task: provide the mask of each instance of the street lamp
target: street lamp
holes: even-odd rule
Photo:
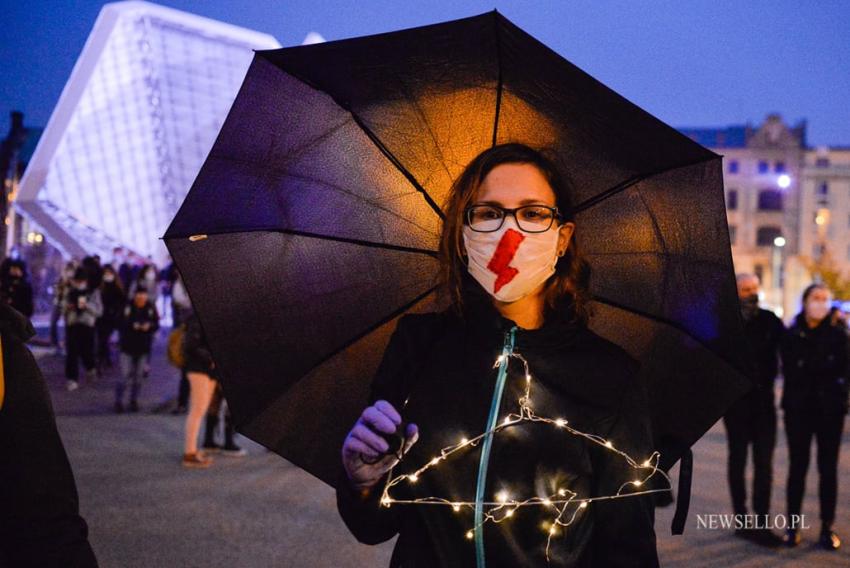
[[[787,174],[781,174],[777,180],[777,184],[781,189],[786,189],[790,186],[791,182],[791,177]]]

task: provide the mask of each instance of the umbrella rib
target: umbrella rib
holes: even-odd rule
[[[328,96],[341,108],[348,112],[354,121],[379,150],[399,171],[423,197],[427,204],[431,207],[441,220],[445,220],[445,215],[439,206],[413,175],[383,143],[377,136],[350,107],[333,94],[322,88],[313,82],[303,77],[299,74],[283,67],[279,65],[282,70],[304,84]]]
[[[501,37],[499,33],[499,14],[494,9],[493,13],[494,29],[496,48],[497,74],[497,85],[494,124],[492,139],[492,146],[495,147],[498,139],[498,129],[500,117],[501,106],[503,87],[503,69],[501,43]]]
[[[445,215],[430,195],[416,179],[403,165],[354,111],[344,106],[337,101],[337,104],[346,109],[351,115],[354,121],[363,131],[366,135],[385,156],[413,186],[415,189],[421,193],[424,199],[440,218],[441,220],[445,220]]]
[[[736,367],[723,359],[703,340],[695,336],[680,324],[674,321],[648,313],[638,309],[633,308],[607,298],[593,294],[591,299],[607,304],[611,306],[672,327],[685,334],[704,347],[713,355],[731,367],[737,369]]]
[[[322,234],[290,229],[284,229],[269,226],[271,227],[255,227],[248,229],[239,227],[237,231],[232,231],[224,229],[218,231],[205,233],[205,235],[230,235],[236,232],[240,233],[263,232],[277,232],[291,235],[352,244],[373,248],[378,248],[426,255],[435,258],[438,256],[438,251],[371,241]],[[167,240],[181,238],[190,238],[186,236],[170,236],[162,238]]]
[[[584,201],[573,208],[573,212],[577,213],[596,205],[614,195],[621,192],[638,183],[648,178],[663,174],[678,169],[706,162],[717,159],[722,159],[718,156],[710,156],[712,157],[699,159],[694,161],[668,167],[652,172],[635,175],[612,187]]]

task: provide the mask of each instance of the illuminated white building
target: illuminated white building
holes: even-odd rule
[[[146,2],[128,1],[104,5],[98,17],[41,138],[20,185],[15,207],[27,222],[46,234],[48,241],[69,257],[95,253],[110,259],[112,247],[120,245],[160,261],[167,254],[159,239],[191,186],[231,106],[253,56],[253,50],[281,47],[272,36]]]

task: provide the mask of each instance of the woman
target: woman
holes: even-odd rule
[[[98,349],[97,356],[99,369],[112,368],[112,359],[110,347],[110,340],[113,333],[117,328],[122,315],[126,299],[124,291],[115,271],[111,265],[104,266],[100,287],[101,300],[103,305],[103,311],[96,323]]]
[[[392,499],[407,500],[438,496],[453,504],[475,502],[475,506],[386,505],[384,490],[389,476],[410,475],[447,447],[486,431],[519,408],[527,381],[524,367],[509,355],[504,376],[493,367],[500,354],[520,353],[527,361],[533,384],[528,404],[538,416],[562,417],[560,423],[616,443],[616,448],[642,460],[650,456],[652,447],[646,394],[637,378],[638,363],[620,348],[588,330],[589,267],[576,249],[568,186],[547,157],[521,144],[506,144],[483,152],[467,166],[451,188],[441,240],[442,279],[451,307],[437,314],[407,315],[400,320],[372,384],[371,402],[348,435],[342,447],[343,472],[337,487],[338,508],[349,529],[363,543],[379,543],[399,534],[391,566],[561,566],[657,566],[653,501],[649,495],[595,501],[569,510],[565,519],[575,514],[573,523],[552,523],[558,512],[550,506],[517,508],[515,516],[482,523],[484,502],[515,502],[533,497],[573,494],[578,498],[611,495],[636,474],[621,456],[601,445],[547,423],[525,423],[507,427],[412,480],[393,486]],[[404,431],[403,461],[389,452],[388,442],[397,428]]]
[[[184,453],[182,460],[182,466],[192,468],[202,468],[210,466],[213,459],[200,452],[197,447],[201,422],[208,410],[216,384],[215,371],[215,365],[205,339],[198,319],[195,314],[191,314],[186,321],[186,329],[184,337],[184,355],[186,371],[190,386],[189,410],[187,414],[185,425]]]
[[[841,539],[831,530],[835,515],[837,496],[837,468],[845,414],[848,409],[848,338],[843,325],[829,318],[831,294],[825,284],[815,283],[805,289],[802,298],[803,309],[795,318],[781,346],[784,381],[782,404],[789,454],[789,468],[787,486],[787,506],[789,520],[801,514],[812,439],[817,440],[821,529],[819,543],[826,550],[838,550]],[[786,543],[790,546],[797,546],[801,541],[801,535],[795,527],[787,530]]]

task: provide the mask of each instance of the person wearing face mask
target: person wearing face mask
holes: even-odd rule
[[[76,269],[70,287],[65,293],[64,306],[67,351],[66,358],[65,373],[67,381],[66,387],[69,392],[78,389],[79,364],[82,363],[89,381],[93,380],[96,375],[95,346],[95,324],[97,319],[102,313],[102,307],[100,291],[89,287],[89,276],[87,270],[81,267]]]
[[[0,300],[24,315],[29,318],[32,317],[34,309],[33,302],[33,292],[32,287],[27,277],[26,264],[20,260],[11,260],[7,264],[5,272],[0,283]]]
[[[649,455],[653,446],[646,389],[636,377],[640,364],[619,347],[588,329],[590,268],[577,249],[569,185],[546,155],[519,143],[495,146],[476,157],[455,181],[448,198],[440,248],[443,290],[450,306],[442,312],[404,315],[398,322],[372,383],[371,404],[365,408],[343,443],[336,504],[343,520],[357,540],[374,545],[398,535],[390,566],[476,566],[553,566],[658,567],[652,494],[592,502],[569,526],[540,527],[547,518],[534,509],[517,514],[510,522],[480,524],[486,503],[507,495],[540,495],[567,487],[583,495],[613,495],[628,476],[624,462],[603,447],[578,436],[566,436],[545,424],[527,424],[482,438],[480,450],[462,454],[438,474],[404,486],[401,498],[410,499],[436,495],[451,501],[475,501],[475,508],[381,506],[381,495],[391,468],[426,463],[460,438],[492,430],[501,411],[517,404],[526,383],[521,364],[493,367],[498,354],[521,352],[535,375],[533,402],[536,413],[567,417],[576,428],[613,439],[629,455]],[[547,554],[547,531],[558,534]]]
[[[112,357],[110,347],[110,340],[112,335],[117,328],[121,319],[126,300],[125,293],[114,269],[111,265],[105,265],[103,269],[102,281],[99,287],[103,309],[101,316],[97,320],[96,324],[97,340],[97,361],[98,369],[112,368]]]
[[[803,309],[795,318],[781,347],[781,353],[784,382],[782,401],[789,456],[789,466],[787,486],[788,516],[801,514],[812,440],[816,439],[821,526],[819,544],[827,550],[837,550],[841,541],[832,528],[835,517],[837,497],[837,468],[845,415],[848,410],[848,345],[846,329],[833,323],[830,314],[831,293],[824,284],[816,283],[806,287],[802,297]],[[786,536],[787,546],[797,546],[802,540],[798,529],[788,529]]]
[[[733,405],[723,418],[727,433],[728,453],[727,475],[734,513],[740,515],[748,515],[745,476],[748,451],[752,447],[754,473],[752,491],[753,512],[759,517],[758,528],[737,528],[735,534],[764,546],[775,547],[782,544],[782,538],[765,526],[769,512],[772,483],[772,461],[776,438],[776,414],[774,396],[774,381],[778,372],[778,359],[779,345],[785,330],[783,323],[773,312],[758,307],[759,278],[752,274],[739,274],[736,279],[746,341],[748,345],[755,383],[753,389]]]

